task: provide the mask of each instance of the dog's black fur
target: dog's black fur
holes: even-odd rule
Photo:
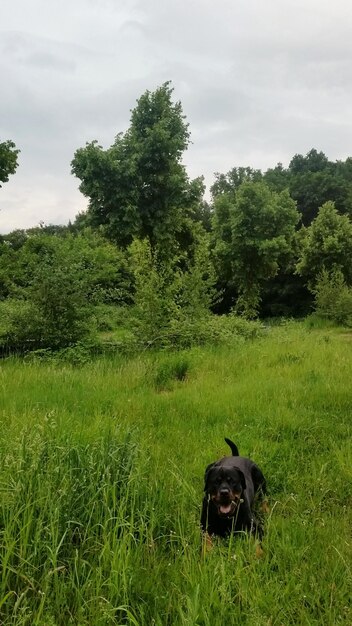
[[[247,531],[261,538],[263,533],[263,527],[255,517],[253,510],[254,497],[258,494],[264,496],[266,492],[266,482],[263,474],[259,467],[249,459],[240,456],[237,446],[230,440],[225,438],[226,443],[231,447],[232,456],[226,456],[208,466],[205,473],[205,493],[202,506],[201,523],[202,530],[210,535],[217,535],[224,538],[232,532]]]

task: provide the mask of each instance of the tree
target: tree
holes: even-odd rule
[[[224,193],[217,196],[214,203],[212,222],[211,244],[213,261],[217,278],[216,282],[216,286],[219,296],[218,300],[215,304],[214,310],[219,313],[228,312],[232,309],[237,298],[238,294],[234,280],[232,264],[232,226],[231,219],[234,199],[232,195]]]
[[[281,163],[263,173],[250,167],[235,167],[226,174],[216,174],[216,180],[211,190],[214,200],[212,226],[212,236],[214,260],[218,278],[217,287],[221,295],[216,306],[217,311],[228,311],[238,296],[231,258],[231,247],[228,242],[232,239],[230,220],[231,207],[236,201],[236,194],[243,182],[264,182],[272,192],[280,193],[287,190],[291,198],[296,201],[300,217],[296,227],[296,234],[305,234],[305,230],[302,225],[308,227],[316,217],[321,206],[328,201],[333,201],[339,213],[352,217],[352,158],[335,162],[330,161],[325,154],[313,148],[306,155],[296,154],[286,169]],[[295,244],[288,254],[280,259],[280,267],[278,273],[263,283],[261,311],[266,315],[275,314],[301,315],[311,308],[312,294],[308,289],[303,276],[296,272],[296,266],[301,248]]]
[[[134,237],[148,238],[152,248],[163,243],[165,247],[169,247],[180,232],[184,231],[185,218],[193,213],[196,204],[200,203],[204,188],[202,181],[189,181],[185,168],[181,162],[182,155],[189,143],[189,133],[180,102],[172,103],[172,94],[173,90],[167,82],[153,92],[147,91],[141,96],[132,112],[130,128],[123,134],[119,134],[110,148],[104,151],[95,141],[76,151],[72,164],[72,172],[81,180],[80,189],[89,199],[89,214],[93,225],[104,225],[110,237],[120,245],[125,246],[129,245]]]
[[[289,174],[288,170],[283,167],[282,163],[278,163],[274,168],[270,168],[264,173],[263,178],[264,181],[269,187],[272,191],[279,192],[289,188]]]
[[[266,184],[258,182],[244,182],[239,188],[234,198],[227,196],[220,197],[215,203],[215,214],[218,221],[220,216],[224,216],[224,223],[222,227],[222,241],[215,250],[215,254],[219,254],[219,245],[221,245],[222,260],[230,260],[231,264],[232,280],[237,289],[239,295],[235,308],[249,317],[255,316],[258,312],[261,296],[261,291],[264,284],[268,279],[276,275],[280,266],[280,261],[288,252],[291,246],[295,228],[299,218],[294,201],[290,198],[287,190],[279,194],[271,192]],[[220,233],[220,224],[217,228]]]
[[[8,182],[9,175],[14,174],[18,165],[18,155],[20,151],[16,147],[13,141],[9,140],[0,143],[0,183]],[[0,189],[2,185],[0,185]]]
[[[333,202],[327,202],[321,206],[317,216],[310,226],[306,230],[302,241],[300,257],[297,266],[297,272],[308,280],[309,285],[313,288],[324,269],[329,272],[335,269],[340,270],[348,284],[352,285],[352,223],[349,217],[338,213]]]
[[[291,160],[289,167],[290,173],[294,175],[300,175],[309,172],[311,173],[324,171],[328,168],[330,164],[328,159],[322,151],[319,152],[314,148],[309,151],[305,157],[300,154],[296,154]]]
[[[235,193],[241,184],[246,181],[259,182],[261,181],[263,176],[261,171],[248,167],[233,167],[227,174],[215,173],[215,181],[210,189],[213,199],[214,199],[220,195],[231,193]]]
[[[232,262],[234,274],[238,285],[240,296],[236,307],[250,317],[258,312],[261,288],[264,282],[278,273],[280,260],[289,250],[292,244],[295,228],[299,218],[295,203],[290,197],[286,190],[278,194],[273,192],[263,183],[244,183],[240,188],[237,194],[232,217]]]
[[[319,208],[328,201],[333,201],[341,213],[352,214],[352,178],[350,169],[347,164],[345,168],[341,162],[336,163],[329,161],[325,154],[313,149],[305,156],[295,155],[290,162],[288,170],[289,174],[289,188],[291,196],[297,201],[297,207],[302,215],[302,224],[308,227],[318,214]]]

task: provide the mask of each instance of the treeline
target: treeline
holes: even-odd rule
[[[286,169],[280,164],[264,172],[248,167],[235,167],[227,173],[217,173],[211,191],[211,202],[204,201],[204,179],[190,180],[181,159],[190,141],[189,129],[180,102],[173,102],[171,84],[166,83],[155,91],[143,94],[132,112],[130,128],[116,137],[110,148],[104,150],[95,140],[75,152],[71,170],[80,180],[80,190],[89,200],[88,209],[67,226],[46,226],[13,232],[0,238],[0,344],[8,349],[58,349],[120,327],[126,330],[123,340],[140,345],[182,345],[227,339],[233,334],[253,332],[253,327],[238,319],[274,316],[303,316],[316,309],[319,314],[345,324],[352,324],[352,160],[333,162],[313,148],[306,156],[295,155]],[[17,150],[12,142],[5,142],[2,159],[3,182],[17,167]],[[11,158],[6,167],[6,155]]]

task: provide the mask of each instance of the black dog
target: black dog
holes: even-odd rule
[[[232,532],[247,531],[261,538],[263,533],[263,528],[254,516],[253,505],[256,494],[266,495],[266,482],[262,472],[258,466],[248,458],[239,456],[238,447],[230,440],[225,438],[226,443],[230,446],[233,456],[226,456],[208,466],[205,473],[205,495],[203,501],[201,520],[201,529],[209,535],[217,535],[224,538]]]

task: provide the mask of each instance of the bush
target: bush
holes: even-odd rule
[[[3,245],[0,251],[0,296],[9,299],[3,310],[1,334],[3,346],[10,350],[23,351],[48,348],[55,350],[75,345],[77,342],[84,341],[95,332],[94,305],[114,305],[126,301],[131,302],[130,276],[125,256],[100,236],[87,230],[82,235],[61,237],[44,234],[33,234],[27,237],[19,250],[15,254],[10,245]],[[105,315],[105,328],[108,323]]]
[[[35,301],[31,300],[8,299],[0,303],[0,346],[3,351],[14,351],[25,352],[32,350],[49,348],[56,350],[62,347],[72,346],[79,341],[88,337],[92,330],[92,316],[87,314],[86,308],[70,306],[61,291],[62,299],[61,304],[49,310],[50,305],[49,296],[45,305],[39,298]],[[59,298],[59,290],[56,297]]]
[[[233,317],[231,322],[221,322],[210,314],[209,310],[214,296],[214,274],[210,258],[207,237],[199,237],[192,259],[183,259],[176,257],[165,259],[159,250],[151,248],[147,241],[134,241],[130,248],[130,252],[134,274],[135,293],[134,322],[131,326],[137,343],[141,346],[157,348],[184,347],[222,342],[222,336],[226,334],[226,342],[235,331],[238,336],[239,321]]]
[[[338,268],[331,271],[323,270],[319,277],[315,288],[313,292],[315,296],[315,303],[316,313],[322,317],[334,321],[335,323],[347,326],[352,326],[352,288],[347,286],[342,273]]]
[[[42,329],[45,322],[39,308],[32,302],[23,300],[9,299],[4,301],[0,302],[0,346],[2,350],[19,350],[36,348],[41,345],[41,341]]]
[[[247,320],[233,314],[220,316],[210,315],[194,320],[187,318],[172,321],[166,340],[171,344],[183,348],[190,347],[196,345],[231,345],[259,335],[262,331],[262,326],[260,322]]]
[[[263,327],[260,322],[247,320],[234,314],[219,316],[209,314],[201,318],[194,319],[187,317],[172,319],[166,328],[159,329],[159,335],[150,340],[146,337],[134,336],[134,341],[129,338],[126,344],[123,340],[118,347],[125,352],[146,348],[155,349],[182,349],[197,346],[214,345],[235,345],[249,339],[259,336],[263,331]]]
[[[135,318],[133,331],[136,337],[141,343],[158,345],[159,338],[166,333],[171,319],[178,317],[179,306],[176,298],[179,292],[180,274],[173,265],[172,261],[160,262],[157,251],[153,251],[147,240],[135,240],[130,247],[130,253],[135,282],[134,309]]]

